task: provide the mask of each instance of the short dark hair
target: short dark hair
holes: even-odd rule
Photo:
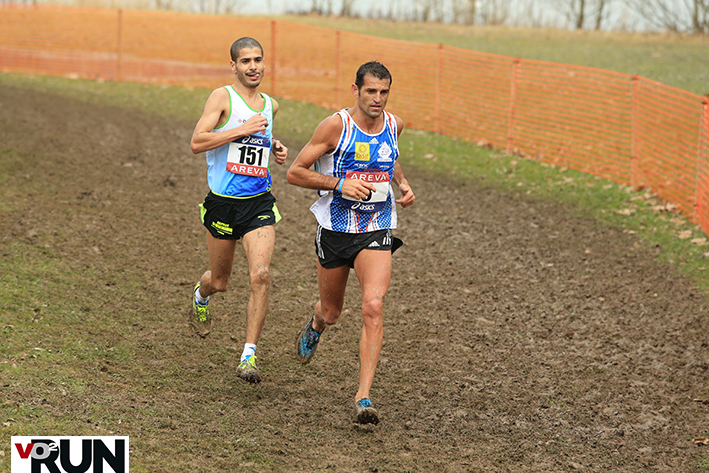
[[[232,61],[236,61],[238,59],[240,51],[245,48],[259,48],[263,56],[263,48],[259,42],[253,38],[249,37],[242,37],[234,42],[231,47],[230,52]]]
[[[371,61],[361,65],[358,69],[356,75],[355,85],[359,88],[363,85],[365,75],[370,74],[376,78],[381,80],[388,79],[391,86],[392,78],[391,74],[389,71],[384,65],[376,61]]]

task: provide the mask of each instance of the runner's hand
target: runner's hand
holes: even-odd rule
[[[359,179],[345,179],[343,185],[342,190],[342,194],[353,198],[362,200],[367,198],[373,192],[375,192],[375,187],[370,183],[363,181]]]
[[[243,133],[244,136],[249,136],[266,130],[268,126],[268,120],[263,116],[259,112],[259,114],[254,115],[245,121],[242,125],[237,128],[239,133]]]
[[[409,185],[405,183],[400,183],[399,188],[402,194],[400,198],[395,201],[399,204],[404,208],[408,207],[414,204],[415,196],[412,190]]]
[[[280,165],[284,164],[286,161],[288,150],[279,140],[273,139],[273,146],[272,151],[276,159],[276,163]]]

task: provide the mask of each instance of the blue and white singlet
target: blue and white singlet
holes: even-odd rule
[[[342,119],[343,129],[335,150],[331,153],[320,157],[315,163],[315,171],[322,174],[339,178],[360,179],[372,183],[376,189],[366,200],[355,200],[337,191],[317,191],[320,197],[310,208],[320,226],[329,230],[347,233],[362,233],[385,229],[396,229],[397,219],[394,193],[391,184],[394,173],[395,162],[399,155],[396,118],[384,110],[384,126],[381,132],[374,134],[367,134],[359,128],[345,108],[335,114]]]
[[[272,138],[273,108],[272,100],[268,95],[261,93],[264,99],[264,107],[260,111],[251,109],[237,92],[230,86],[224,86],[229,93],[230,105],[230,114],[228,120],[220,126],[215,128],[212,132],[220,132],[238,127],[251,117],[259,113],[268,120],[267,129],[263,132],[241,138],[212,150],[206,151],[206,159],[208,166],[208,182],[210,190],[215,194],[224,197],[247,198],[262,194],[270,191],[272,182],[269,164]]]

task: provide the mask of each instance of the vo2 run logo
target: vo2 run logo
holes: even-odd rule
[[[11,441],[11,473],[129,473],[129,437],[81,437],[77,436],[69,437],[50,437],[12,436]]]

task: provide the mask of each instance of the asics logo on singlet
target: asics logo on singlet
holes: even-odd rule
[[[262,137],[251,135],[234,140],[234,142],[244,145],[262,146],[265,147],[270,146],[270,140],[266,137]]]
[[[351,206],[352,211],[353,210],[371,211],[375,209],[375,204],[364,204],[357,202]]]

